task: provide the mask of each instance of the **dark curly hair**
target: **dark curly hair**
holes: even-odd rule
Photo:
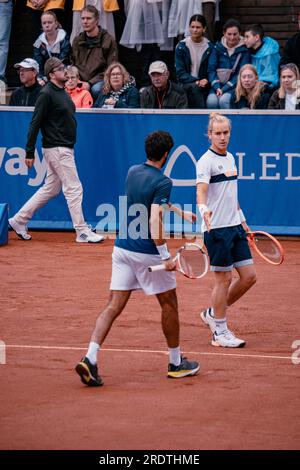
[[[168,132],[159,130],[150,134],[146,137],[145,144],[145,148],[146,154],[148,159],[152,161],[159,161],[164,155],[167,151],[169,153],[174,144],[173,138]]]

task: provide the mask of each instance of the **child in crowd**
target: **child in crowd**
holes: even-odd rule
[[[69,94],[77,109],[78,108],[89,108],[93,105],[93,100],[90,92],[83,88],[81,83],[79,79],[79,73],[77,67],[73,66],[68,66],[66,71],[66,75],[68,79],[65,89]]]

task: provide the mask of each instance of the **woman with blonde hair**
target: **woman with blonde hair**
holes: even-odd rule
[[[41,24],[41,14],[46,11],[54,11],[57,17],[60,24],[65,24],[65,0],[27,0],[26,5],[31,15],[32,20],[33,32],[34,40],[40,34]]]
[[[122,64],[118,62],[111,63],[104,74],[104,84],[101,93],[95,102],[94,107],[103,108],[140,108],[139,92],[135,86],[135,81],[134,77],[130,76],[128,72]]]
[[[280,71],[280,85],[279,89],[274,92],[270,99],[268,109],[281,109],[290,110],[300,109],[300,74],[297,65],[293,63],[289,63],[281,66]]]
[[[249,64],[245,64],[241,69],[239,73],[237,84],[235,91],[231,99],[231,109],[267,109],[270,95],[266,92],[266,88],[264,84],[258,80],[258,74],[256,69],[253,65]]]

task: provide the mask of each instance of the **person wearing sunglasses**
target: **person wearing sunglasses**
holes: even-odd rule
[[[42,89],[36,103],[29,129],[27,138],[25,163],[28,168],[33,168],[35,160],[35,152],[37,137],[40,129],[42,134],[42,152],[47,166],[47,170],[45,182],[38,190],[9,221],[10,226],[22,240],[31,241],[31,236],[27,230],[27,224],[38,209],[42,207],[51,199],[59,194],[62,189],[65,196],[76,233],[76,242],[91,243],[97,243],[102,241],[104,237],[93,232],[85,222],[82,210],[83,189],[79,179],[74,158],[74,146],[76,142],[76,131],[75,106],[65,89],[67,78],[64,65],[59,58],[51,58],[46,61],[44,69],[48,82]]]

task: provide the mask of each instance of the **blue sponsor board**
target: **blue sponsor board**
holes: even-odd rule
[[[162,129],[172,133],[175,144],[164,170],[165,174],[173,178],[172,202],[195,210],[195,163],[209,146],[207,135],[208,112],[186,112],[104,111],[99,111],[77,113],[78,135],[75,153],[78,172],[84,188],[84,198],[83,207],[86,220],[94,225],[101,223],[110,207],[115,208],[116,220],[118,225],[119,196],[124,195],[124,181],[129,167],[145,160],[144,143],[145,137],[154,130]],[[233,125],[229,151],[235,156],[239,175],[239,200],[250,226],[254,229],[262,229],[277,234],[300,235],[300,141],[299,137],[300,113],[282,114],[269,113],[227,112]],[[8,203],[10,214],[14,214],[37,190],[42,183],[46,173],[46,166],[42,156],[40,140],[37,147],[34,169],[28,170],[24,162],[27,131],[32,111],[1,108],[0,113],[0,201]],[[29,226],[33,228],[72,228],[71,220],[64,197],[60,194],[36,213]],[[171,218],[171,230],[176,228]]]

